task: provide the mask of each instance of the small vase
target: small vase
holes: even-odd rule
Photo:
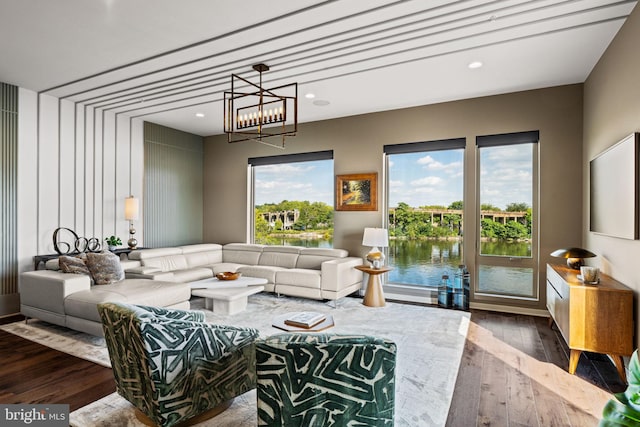
[[[109,251],[113,251],[112,252],[116,250],[117,247],[114,245],[108,245],[108,247]]]

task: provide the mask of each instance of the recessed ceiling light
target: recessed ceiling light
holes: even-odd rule
[[[313,104],[317,106],[326,106],[330,104],[330,102],[326,100],[319,100],[321,99],[313,101]]]
[[[201,112],[195,114],[195,116],[200,118],[205,117],[205,114],[203,113],[199,113]]]
[[[306,95],[305,93],[305,98],[310,99],[311,99],[315,98],[315,94],[311,93],[307,93]]]
[[[480,61],[474,61],[468,64],[468,68],[472,69],[476,69],[482,67],[483,65],[484,64]]]

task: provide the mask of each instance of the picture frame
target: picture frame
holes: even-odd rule
[[[589,162],[589,178],[590,232],[613,237],[634,240],[640,239],[640,133],[634,132],[597,155]]]
[[[335,208],[336,211],[377,211],[377,173],[363,173],[359,174],[336,175],[335,193],[336,197]]]

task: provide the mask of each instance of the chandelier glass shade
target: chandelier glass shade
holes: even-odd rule
[[[224,130],[227,134],[229,143],[249,140],[284,149],[286,136],[295,136],[297,129],[297,82],[272,88],[263,88],[262,73],[270,69],[266,64],[257,64],[252,67],[259,73],[259,84],[255,84],[246,79],[235,74],[231,75],[231,90],[224,93],[225,110],[224,115]]]

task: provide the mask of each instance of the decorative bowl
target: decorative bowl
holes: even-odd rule
[[[234,280],[238,279],[241,275],[241,273],[239,272],[220,272],[215,275],[215,277],[219,280]]]

